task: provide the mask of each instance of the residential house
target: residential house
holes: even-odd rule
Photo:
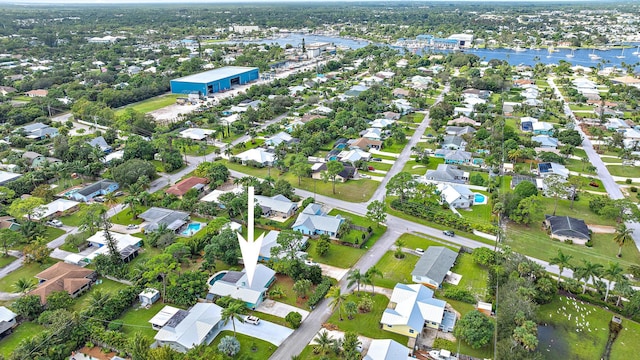
[[[328,115],[332,113],[333,111],[334,110],[330,108],[325,106],[320,105],[314,109],[311,110],[310,113],[322,115]]]
[[[444,182],[464,184],[469,180],[469,173],[459,169],[457,166],[446,164],[438,164],[436,170],[427,170],[425,177],[425,182],[433,182],[437,183]]]
[[[0,305],[0,339],[6,334],[10,334],[13,328],[17,327],[16,317],[17,319],[17,314],[13,312],[6,307]]]
[[[8,96],[8,95],[17,91],[15,88],[7,86],[0,86],[0,95],[4,96]]]
[[[536,135],[538,136],[533,136],[531,137],[531,141],[540,143],[539,148],[557,149],[558,145],[558,139],[547,135]]]
[[[462,95],[468,97],[475,97],[481,99],[485,99],[485,100],[489,98],[491,94],[491,92],[487,90],[480,90],[472,88],[468,89],[466,89],[462,91]]]
[[[156,343],[158,347],[168,346],[174,350],[179,352],[184,353],[196,346],[201,345],[209,345],[220,331],[223,326],[222,315],[223,308],[215,304],[209,303],[197,303],[185,314],[180,311],[170,317],[162,328],[158,332],[155,336]]]
[[[532,123],[532,126],[533,134],[538,135],[545,135],[549,136],[554,134],[554,128],[552,124],[547,122],[543,122],[539,121],[541,122],[536,122]]]
[[[409,96],[410,94],[410,92],[408,90],[400,88],[396,88],[392,91],[392,95],[398,98],[405,98]]]
[[[434,157],[444,158],[446,164],[451,164],[458,165],[469,164],[473,161],[472,154],[461,149],[455,150],[437,149],[434,154]]]
[[[271,230],[264,236],[260,250],[258,261],[268,261],[272,259],[272,255],[271,250],[273,247],[278,246],[277,241],[280,232],[275,230]],[[308,244],[308,236],[303,236],[301,241],[293,245],[300,251],[304,250]]]
[[[188,191],[195,188],[198,192],[202,192],[206,184],[210,181],[206,178],[193,176],[182,180],[168,188],[165,193],[174,195],[180,198],[185,195]]]
[[[364,138],[374,140],[381,140],[383,135],[383,131],[379,128],[369,128],[360,133],[360,135]]]
[[[401,59],[396,62],[396,67],[403,68],[407,66],[408,64],[408,60],[404,59]]]
[[[337,174],[336,179],[337,182],[341,182],[343,183],[354,177],[357,173],[357,169],[351,165],[347,165],[343,164],[343,170]],[[314,163],[311,168],[312,174],[312,178],[318,180],[322,180],[322,175],[327,169],[326,163]]]
[[[461,208],[466,209],[472,206],[474,202],[475,194],[465,186],[460,185],[444,184],[438,184],[437,189],[441,199],[441,203],[448,204],[449,207],[456,208]]]
[[[161,225],[165,225],[167,229],[176,232],[186,224],[189,220],[189,214],[183,211],[173,210],[155,207],[152,207],[138,216],[147,222],[142,227],[145,233],[151,232],[157,230]]]
[[[42,164],[46,161],[46,157],[36,152],[30,151],[25,151],[22,155],[21,157],[29,164],[31,168],[36,168],[41,167]]]
[[[373,339],[366,354],[362,360],[409,360],[414,359],[411,355],[411,350],[404,345],[390,339]]]
[[[517,107],[521,106],[521,104],[516,102],[503,102],[503,112],[504,116],[512,116],[514,111],[515,111],[515,107]]]
[[[48,91],[47,90],[39,89],[35,89],[37,90],[32,90],[25,92],[25,95],[31,98],[40,97],[45,97],[48,95]]]
[[[53,292],[60,291],[65,291],[74,298],[90,288],[91,284],[96,280],[98,274],[93,270],[84,268],[63,262],[59,262],[34,276],[40,281],[38,287],[27,294],[40,296],[41,305],[46,305],[46,297]]]
[[[546,162],[544,163],[538,163],[538,172],[541,177],[545,177],[551,175],[558,175],[567,180],[569,175],[569,170],[563,165],[557,163],[551,162]]]
[[[467,144],[467,143],[462,137],[449,135],[450,136],[445,136],[441,144],[441,148],[445,149],[454,150],[462,149],[463,151]]]
[[[142,292],[138,294],[138,298],[140,302],[141,306],[145,307],[153,304],[160,299],[160,293],[161,292],[156,289],[152,288],[145,288]]]
[[[252,161],[257,163],[263,166],[272,166],[275,161],[275,154],[266,150],[262,148],[254,148],[243,152],[235,156],[235,157],[239,159],[243,165],[247,165],[247,163]]]
[[[207,299],[215,299],[219,297],[229,296],[235,299],[242,300],[249,309],[254,309],[258,307],[266,297],[268,289],[275,280],[275,271],[260,263],[256,267],[253,279],[250,286],[245,269],[238,271],[224,270],[214,275],[209,281],[210,287]]]
[[[405,99],[394,99],[396,100],[392,100],[392,106],[396,106],[394,107],[403,115],[414,112],[415,109],[413,107],[410,102]]]
[[[10,172],[2,171],[0,169],[0,186],[2,186],[8,183],[21,177],[22,177],[22,174]]]
[[[447,274],[453,266],[458,255],[458,253],[448,248],[441,246],[430,246],[421,257],[416,264],[412,273],[412,281],[415,283],[420,283],[433,289],[437,289],[441,287]]]
[[[411,86],[413,89],[420,90],[426,90],[433,81],[433,78],[428,76],[424,76],[416,75],[410,79]]]
[[[452,126],[462,126],[466,125],[475,126],[481,126],[481,123],[477,122],[474,120],[465,116],[461,116],[457,118],[447,122],[447,125]]]
[[[467,117],[471,116],[471,115],[473,112],[473,108],[471,107],[455,107],[454,110],[454,115],[461,115]]]
[[[56,136],[59,134],[58,129],[49,126],[42,123],[36,123],[24,126],[14,131],[14,132],[18,133],[22,132],[26,138],[34,140],[42,140],[46,138],[51,138]]]
[[[92,147],[93,147],[97,148],[106,154],[109,154],[113,150],[111,146],[107,143],[103,136],[99,136],[89,141],[88,144]]]
[[[451,331],[455,322],[456,315],[445,310],[446,302],[433,297],[433,290],[419,284],[404,284],[399,283],[394,287],[388,307],[384,311],[380,322],[384,330],[410,337],[416,339],[423,330],[426,327]]]
[[[606,126],[608,130],[614,130],[625,129],[629,128],[629,126],[623,119],[615,118],[609,118],[607,124],[604,126]]]
[[[84,187],[80,189],[76,192],[71,195],[74,200],[83,202],[87,202],[91,200],[95,197],[105,195],[115,191],[119,188],[119,184],[114,181],[106,179],[103,179],[90,185]]]
[[[569,242],[582,245],[586,244],[591,239],[591,233],[585,222],[582,220],[566,216],[558,216],[546,215],[543,224],[548,230],[552,239],[556,239],[565,242]]]
[[[38,207],[33,215],[31,215],[31,219],[43,221],[48,220],[55,217],[59,217],[76,211],[80,203],[76,201],[60,198],[45,205]]]
[[[520,120],[521,127],[522,131],[531,132],[533,131],[533,124],[538,122],[538,119],[531,117],[522,117]]]
[[[347,151],[346,150],[339,153],[337,157],[341,162],[345,163],[349,163],[353,165],[359,161],[369,161],[372,154],[368,152],[358,149],[352,149]]]
[[[381,129],[386,128],[394,124],[397,121],[393,120],[386,119],[382,118],[384,119],[376,119],[370,122],[369,125],[372,128],[379,128]]]
[[[20,229],[20,224],[16,222],[14,217],[9,216],[0,216],[0,229],[10,229],[8,230],[16,231]]]
[[[357,97],[362,93],[370,89],[368,88],[370,87],[363,85],[354,85],[348,90],[343,94],[347,97]]]
[[[200,201],[207,202],[219,202],[219,197],[224,194],[228,192],[231,192],[235,194],[239,194],[243,192],[244,191],[242,187],[238,187],[232,189],[228,191],[218,190],[217,189],[212,191],[200,199]]]
[[[295,212],[298,208],[298,204],[293,202],[284,196],[284,195],[278,194],[277,195],[270,197],[259,195],[255,195],[255,199],[259,206],[261,207],[263,216],[271,217],[275,217],[288,218],[295,214]]]
[[[179,133],[182,138],[190,139],[198,141],[208,140],[209,136],[215,133],[215,130],[198,128],[188,128],[184,130],[183,130]]]
[[[383,113],[385,119],[390,120],[399,120],[401,116],[402,115],[396,112],[395,112],[388,111]]]
[[[139,250],[142,244],[142,240],[140,238],[127,234],[123,234],[111,231],[107,232],[115,244],[121,258],[126,264],[138,256]],[[89,244],[89,247],[97,249],[85,257],[84,261],[88,263],[92,262],[98,255],[109,255],[109,249],[107,245],[106,234],[104,230],[100,230],[86,240]]]
[[[333,238],[337,237],[340,226],[345,220],[340,215],[332,216],[328,215],[322,211],[322,206],[318,204],[312,203],[307,206],[299,215],[292,227],[292,229],[307,235],[319,235],[326,234]]]
[[[350,140],[348,143],[349,149],[359,149],[364,151],[368,151],[370,149],[381,150],[383,142],[379,140],[374,140],[362,137],[364,138],[359,138],[354,140]]]
[[[519,183],[524,182],[529,182],[538,187],[537,184],[536,178],[530,176],[520,175],[513,175],[510,184],[510,186],[513,190]]]
[[[153,330],[161,330],[165,325],[169,324],[173,324],[172,328],[173,327],[188,315],[188,311],[166,305],[155,315],[148,321],[152,326]]]
[[[445,128],[445,132],[447,135],[462,136],[466,134],[472,134],[476,132],[476,131],[473,127],[469,126],[448,126]]]
[[[281,144],[288,145],[298,141],[298,140],[292,137],[292,136],[285,132],[280,132],[270,137],[265,140],[265,144],[268,146],[276,147]]]

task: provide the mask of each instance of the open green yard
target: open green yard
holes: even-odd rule
[[[588,224],[615,226],[615,220],[605,218],[594,213],[590,210],[588,205],[591,198],[600,195],[585,193],[581,193],[578,200],[574,201],[573,208],[571,210],[571,201],[566,199],[558,199],[558,204],[556,212],[556,215],[563,216],[569,216],[584,220]],[[543,214],[553,214],[555,204],[555,200],[551,198],[542,197],[543,213],[539,217],[540,221],[544,220]],[[584,189],[590,188],[589,186]]]
[[[6,358],[8,358],[23,339],[30,338],[36,334],[44,330],[44,327],[40,325],[35,322],[24,322],[14,329],[12,334],[5,337],[0,341],[0,354]]]
[[[64,225],[69,226],[78,227],[81,225],[82,219],[78,211],[72,214],[58,218]]]
[[[601,160],[606,164],[622,164],[623,160],[621,158],[617,157],[605,156],[601,156]]]
[[[343,320],[339,321],[339,314],[337,310],[333,313],[327,322],[336,325],[342,331],[353,331],[363,336],[375,339],[392,339],[406,346],[408,338],[405,336],[380,329],[380,321],[383,312],[387,307],[389,300],[385,295],[379,294],[374,294],[372,298],[374,305],[372,311],[368,313],[357,313],[352,320],[349,320],[343,311]],[[356,304],[361,300],[357,293],[352,293],[347,297],[347,301],[354,301]]]
[[[474,262],[471,254],[463,253],[459,254],[455,264],[451,271],[458,274],[463,275],[457,287],[471,291],[475,295],[477,300],[483,301],[485,299],[486,291],[486,287],[488,276],[488,270]],[[442,295],[443,291],[438,291],[437,293],[438,297],[442,297],[454,307],[458,311],[463,315],[475,309],[475,305],[453,300],[446,298]],[[455,287],[455,285],[445,283],[442,288]]]
[[[624,244],[622,258],[617,258],[618,245],[612,239],[614,234],[592,234],[593,247],[590,248],[585,246],[573,244],[566,244],[556,240],[552,240],[540,227],[538,223],[533,225],[529,228],[511,223],[508,226],[506,239],[504,243],[510,246],[514,251],[548,261],[557,255],[558,250],[562,250],[563,254],[573,256],[572,263],[576,265],[580,265],[583,258],[593,262],[602,264],[606,266],[610,262],[618,262],[625,267],[640,263],[640,255],[634,243]]]
[[[128,108],[132,108],[137,111],[142,113],[146,113],[168,106],[176,103],[177,98],[185,95],[173,94],[168,94],[151,98],[143,101],[128,105],[125,107],[116,111],[116,115],[123,112]]]
[[[631,166],[613,165],[607,165],[607,168],[612,176],[619,176],[629,178],[636,178],[640,177],[640,167]]]
[[[421,176],[425,174],[427,170],[427,165],[422,164],[417,162],[414,160],[410,160],[405,163],[405,165],[402,171],[405,172],[416,175],[421,175]]]
[[[584,105],[570,104],[569,106],[571,110],[576,111],[593,111],[594,109],[594,107],[589,105]]]
[[[251,311],[249,315],[257,316],[258,317],[262,320],[274,323],[283,326],[290,328],[291,328],[291,326],[284,318],[269,314],[257,311]]]
[[[310,245],[307,251],[309,255],[314,261],[332,266],[343,268],[349,268],[355,264],[364,254],[367,251],[364,249],[359,249],[348,246],[335,244],[331,243],[330,249],[327,254],[321,257],[316,252],[317,240],[309,240]]]
[[[0,255],[0,268],[4,267],[11,263],[12,262],[18,258],[15,258],[15,257],[7,255],[8,256]]]
[[[539,307],[539,322],[549,324],[551,333],[546,340],[540,341],[540,349],[547,359],[590,359],[599,358],[604,351],[608,335],[608,324],[614,314],[604,309],[566,297],[558,296],[550,303]],[[623,319],[622,330],[612,347],[610,360],[623,360],[636,358],[639,349],[637,340],[640,335],[640,324],[627,319]]]
[[[421,113],[411,113],[413,114],[408,114],[401,117],[399,121],[402,122],[417,123],[421,123],[425,116],[425,114]]]
[[[64,234],[65,234],[65,231],[59,228],[51,227],[46,225],[45,229],[46,229],[43,237],[46,242],[49,242],[59,237]]]
[[[110,218],[112,223],[117,224],[124,225],[135,224],[140,225],[144,220],[140,218],[134,219],[131,212],[129,207],[128,207],[116,215]],[[142,213],[148,209],[148,207],[138,205],[136,208],[138,214]]]
[[[398,259],[394,257],[394,251],[387,251],[375,266],[385,275],[381,278],[375,278],[374,283],[377,286],[393,289],[397,283],[412,283],[411,277],[411,273],[414,269],[415,265],[419,259],[419,256],[413,254],[405,253],[405,257],[402,259]]]
[[[13,284],[21,278],[32,279],[36,284],[38,280],[33,277],[37,274],[51,266],[57,262],[53,259],[49,258],[42,266],[38,263],[24,264],[19,268],[14,271],[10,272],[7,276],[3,277],[0,282],[0,292],[14,292]]]
[[[328,354],[321,353],[317,354],[314,354],[314,350],[315,346],[313,345],[307,345],[301,353],[300,355],[300,359],[312,359],[335,360],[339,360],[343,359],[341,356],[337,355],[333,352],[330,351]]]
[[[397,154],[401,153],[404,148],[407,144],[406,142],[401,144],[399,143],[394,143],[393,145],[389,146],[384,146],[382,151],[393,153],[397,153]]]
[[[408,233],[404,233],[398,238],[404,242],[404,247],[412,249],[419,248],[426,249],[430,246],[445,246],[455,251],[459,251],[459,246],[447,242],[443,240],[437,239],[427,235],[417,235]]]
[[[582,174],[591,174],[595,175],[597,173],[594,171],[589,171],[588,166],[589,168],[590,163],[584,163],[580,160],[574,159],[566,159],[566,161],[565,165],[568,170],[578,172]]]
[[[263,340],[238,333],[236,337],[240,344],[240,353],[233,358],[241,357],[242,359],[253,360],[259,360],[268,359],[277,348],[277,346]],[[226,336],[234,336],[233,331],[223,331],[218,334],[214,340],[209,346],[214,347],[216,350],[220,340]],[[224,357],[228,359],[233,359],[229,357]]]
[[[74,311],[80,311],[86,306],[93,292],[100,291],[104,293],[109,293],[114,294],[121,289],[122,289],[128,286],[105,278],[101,278],[97,281],[101,284],[96,283],[92,286],[90,290],[83,294],[79,297],[75,299],[72,308],[69,310]]]
[[[138,307],[139,303],[136,303],[117,320],[122,321],[123,325],[121,332],[129,337],[133,337],[136,332],[140,332],[153,341],[154,336],[156,335],[157,331],[152,329],[151,325],[147,322],[160,311],[166,304],[162,303],[162,301],[157,301],[148,309]]]

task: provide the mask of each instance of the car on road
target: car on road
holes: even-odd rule
[[[447,236],[454,237],[455,235],[454,231],[450,230],[447,230],[443,231],[443,234]]]
[[[318,265],[319,264],[310,259],[305,259],[304,261],[305,265],[312,266]]]
[[[371,158],[372,161],[380,162],[383,160],[380,158]]]
[[[375,171],[375,168],[372,166],[368,166],[368,170],[371,171]]]
[[[260,320],[259,318],[255,316],[250,315],[245,318],[245,322],[250,324],[257,325],[259,324]]]
[[[63,225],[63,224],[60,220],[54,219],[46,222],[47,225],[55,227],[62,227]]]
[[[366,174],[359,174],[360,178],[369,179],[372,177]]]
[[[425,250],[421,248],[417,248],[416,247],[415,252],[420,255],[424,254],[424,252]]]
[[[139,228],[139,225],[135,224],[131,224],[127,225],[126,229],[129,230],[131,230]]]

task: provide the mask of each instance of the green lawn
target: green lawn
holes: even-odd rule
[[[379,270],[384,274],[384,277],[375,279],[373,283],[377,286],[393,289],[397,283],[412,283],[411,273],[414,269],[415,265],[419,259],[419,256],[407,253],[403,259],[398,259],[394,257],[394,252],[388,251],[383,256],[376,265]]]
[[[383,147],[382,151],[392,153],[397,153],[397,154],[401,153],[404,148],[407,144],[408,143],[401,143],[403,144],[397,143],[395,143],[391,146],[387,146]]]
[[[384,163],[380,162],[374,162],[372,161],[368,163],[368,166],[370,166],[374,168],[375,170],[388,171],[390,170],[393,165],[393,164]],[[380,176],[380,174],[373,173],[376,174],[374,175]]]
[[[72,214],[65,216],[63,216],[58,218],[64,225],[69,226],[78,227],[82,224],[82,220],[80,212],[86,205],[82,203],[79,207],[79,210]]]
[[[613,157],[605,156],[607,157],[601,157],[601,160],[606,164],[622,164],[623,160],[621,158]]]
[[[12,256],[8,256],[0,255],[0,268],[2,268],[6,266],[16,260],[17,260],[16,258]]]
[[[133,217],[129,207],[128,207],[116,215],[110,218],[111,222],[115,224],[126,225],[133,224],[137,224],[137,225],[141,224],[144,220],[140,218],[133,219]],[[138,215],[149,209],[147,207],[138,205],[136,208]]]
[[[617,258],[618,245],[612,239],[614,234],[592,234],[593,247],[590,248],[585,246],[572,244],[567,244],[551,239],[540,227],[537,223],[528,228],[520,225],[509,223],[505,243],[510,246],[515,251],[547,261],[556,256],[558,250],[562,250],[563,254],[573,256],[572,263],[576,265],[581,264],[581,260],[585,259],[593,262],[602,264],[606,266],[610,262],[618,262],[625,267],[631,265],[640,263],[640,255],[634,243],[628,243],[623,247],[622,258]]]
[[[241,357],[242,359],[253,360],[261,360],[270,358],[270,357],[277,348],[277,346],[263,340],[238,333],[236,337],[240,344],[240,353],[233,358]],[[233,336],[233,331],[223,331],[218,334],[213,342],[208,346],[214,347],[216,350],[220,340],[226,336]],[[224,357],[227,359],[234,359],[229,357]]]
[[[125,111],[126,108],[131,108],[139,112],[143,113],[147,113],[176,103],[176,99],[185,95],[173,94],[168,94],[151,98],[143,101],[128,105],[124,108],[120,109],[116,111],[116,115],[117,115]]]
[[[51,227],[46,225],[46,229],[43,237],[46,242],[49,242],[59,237],[64,234],[65,234],[65,231],[59,228]]]
[[[589,105],[584,105],[570,104],[569,106],[572,111],[593,111],[594,109],[594,107]]]
[[[201,147],[199,144],[195,144],[197,145],[192,145],[185,148],[186,152],[187,155],[196,156],[201,156],[209,154],[213,152],[217,147],[212,145],[205,145]]]
[[[597,173],[594,171],[589,171],[588,169],[589,163],[585,164],[581,160],[573,159],[566,159],[566,161],[565,165],[568,170],[578,172],[584,174],[590,174],[594,175]]]
[[[344,358],[341,356],[337,355],[333,352],[330,351],[328,354],[321,353],[317,354],[314,354],[314,350],[315,346],[313,345],[307,345],[304,349],[300,354],[300,359],[311,359],[334,360],[341,360]]]
[[[611,175],[629,178],[636,178],[640,177],[640,167],[629,166],[613,165],[608,165],[607,168]]]
[[[443,240],[437,239],[427,235],[417,235],[405,233],[398,238],[404,242],[404,247],[412,249],[419,248],[426,249],[430,246],[445,246],[455,251],[459,251],[460,246],[453,244],[449,243]]]
[[[425,174],[427,170],[427,165],[422,164],[417,162],[414,160],[410,160],[405,163],[405,165],[401,171],[411,173],[409,174],[421,175],[421,176]]]
[[[269,314],[257,311],[253,311],[250,314],[258,317],[262,320],[274,323],[283,326],[290,328],[291,328],[291,325],[287,322],[286,322],[284,318]]]
[[[355,264],[364,254],[367,251],[364,249],[359,249],[348,246],[335,244],[331,244],[330,251],[322,257],[316,254],[317,240],[309,240],[310,245],[307,251],[314,261],[332,266],[343,268],[349,268]]]
[[[118,320],[122,322],[123,326],[121,330],[127,337],[132,337],[136,332],[140,332],[152,341],[157,332],[156,330],[153,330],[151,324],[147,322],[160,311],[166,304],[162,303],[162,301],[157,301],[148,309],[138,307],[139,303],[136,303],[119,318]]]
[[[601,216],[597,215],[590,210],[588,205],[591,198],[600,195],[585,193],[581,193],[578,200],[574,201],[573,208],[571,210],[571,201],[566,199],[558,199],[558,203],[556,211],[556,215],[565,216],[569,216],[584,220],[588,224],[592,224],[614,226],[616,225],[614,219],[608,219]],[[555,206],[555,200],[551,198],[542,197],[543,213],[546,214],[552,214]],[[544,220],[542,214],[540,214],[540,221]]]
[[[417,123],[421,123],[425,116],[425,114],[421,113],[413,113],[411,114],[403,115],[399,120],[400,122]]]
[[[581,186],[579,190],[590,191],[594,191],[599,192],[606,193],[606,190],[601,180],[597,178],[581,176],[579,177],[581,184]],[[597,187],[591,186],[590,183],[591,183],[594,182],[600,186]]]
[[[51,266],[57,262],[53,259],[49,258],[42,266],[38,263],[24,264],[22,266],[1,279],[0,284],[0,291],[5,292],[14,292],[13,284],[17,281],[22,278],[31,279],[37,284],[37,280],[33,277],[37,274]]]
[[[86,306],[93,292],[100,291],[104,293],[109,293],[114,294],[121,289],[122,289],[128,286],[105,278],[101,278],[97,280],[102,282],[99,284],[94,284],[91,289],[74,300],[73,307],[72,305],[71,311],[81,311]]]
[[[34,322],[24,322],[16,327],[11,335],[5,337],[0,340],[0,355],[1,355],[8,359],[14,350],[19,344],[22,340],[30,338],[36,334],[43,331],[45,328],[41,325]]]
[[[451,271],[458,274],[463,275],[457,287],[468,290],[472,292],[476,297],[477,300],[484,301],[486,294],[486,287],[488,276],[488,270],[473,261],[472,255],[464,253],[459,254],[455,264]],[[443,296],[443,291],[438,291],[438,297],[442,297],[454,307],[458,311],[463,315],[475,309],[475,305],[449,299]],[[449,284],[444,283],[443,288],[444,289],[457,286]]]
[[[363,336],[375,339],[392,339],[406,346],[408,338],[405,336],[380,329],[380,321],[383,312],[387,307],[389,300],[385,295],[375,294],[372,298],[374,305],[372,311],[368,313],[357,313],[351,321],[343,312],[343,320],[339,321],[339,315],[337,309],[331,316],[327,322],[336,325],[342,331],[353,331]],[[359,302],[360,298],[356,293],[352,293],[347,297],[347,301]]]
[[[565,297],[557,296],[551,303],[540,306],[538,314],[540,321],[554,327],[555,331],[553,338],[554,343],[540,343],[542,352],[547,359],[590,359],[599,358],[603,352],[607,341],[608,333],[608,324],[614,314],[604,309]],[[612,347],[610,360],[623,360],[636,358],[638,351],[637,339],[640,334],[640,324],[627,319],[623,319],[623,328]],[[566,352],[558,351],[558,344],[565,344]]]

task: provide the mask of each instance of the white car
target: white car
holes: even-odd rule
[[[420,255],[424,254],[424,249],[421,248],[417,248],[416,247],[415,252]]]
[[[131,224],[127,225],[126,229],[129,230],[137,229],[140,226],[135,224],[134,224]]]
[[[360,178],[369,179],[372,177],[366,174],[359,174]]]
[[[245,319],[245,323],[253,324],[254,325],[258,325],[260,321],[260,320],[258,317],[249,315]]]
[[[317,263],[309,259],[305,259],[307,260],[304,260],[305,265],[312,266],[318,265]]]
[[[53,220],[47,221],[46,224],[50,226],[57,227],[62,227],[63,225],[63,224],[60,220],[54,219]]]

